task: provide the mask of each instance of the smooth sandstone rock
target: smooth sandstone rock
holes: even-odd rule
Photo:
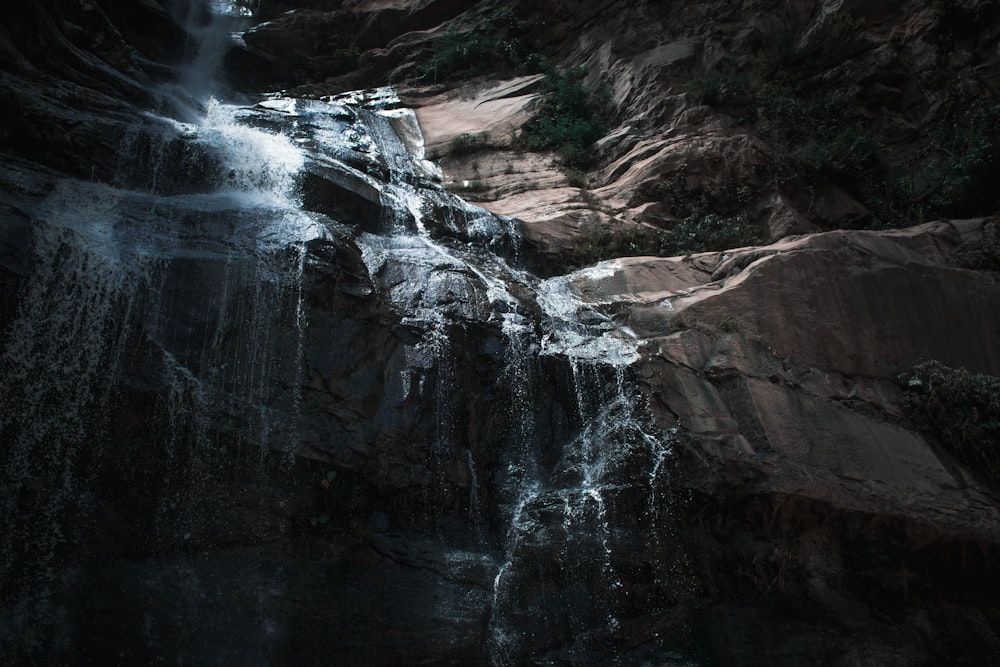
[[[658,400],[663,425],[677,423],[694,434],[690,445],[701,463],[690,468],[694,485],[713,490],[731,467],[754,479],[736,493],[796,496],[822,501],[842,510],[908,516],[941,534],[966,533],[994,542],[1000,534],[1000,516],[985,482],[956,464],[952,457],[898,424],[901,387],[895,377],[920,360],[931,358],[996,376],[1000,371],[995,342],[1000,334],[1000,282],[996,274],[957,269],[948,262],[960,239],[959,229],[981,228],[984,220],[934,223],[890,232],[833,232],[790,239],[774,245],[685,258],[629,258],[605,263],[601,272],[578,271],[572,283],[579,296],[617,311],[645,345],[640,373]]]

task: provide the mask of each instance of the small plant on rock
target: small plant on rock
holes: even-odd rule
[[[506,147],[503,143],[492,139],[491,135],[487,132],[479,133],[463,133],[454,138],[449,147],[449,153],[454,156],[461,156],[473,154],[482,151],[492,149],[502,149]]]
[[[955,264],[962,268],[984,271],[1000,271],[1000,219],[993,219],[984,223],[982,230],[982,238],[977,242],[967,242],[962,244],[956,252],[954,259]]]
[[[918,365],[900,379],[904,381],[907,389],[903,404],[905,411],[919,431],[933,438],[972,469],[979,471],[992,485],[1000,485],[1000,378],[948,367],[934,359]]]
[[[581,83],[587,71],[579,67],[565,72],[551,70],[543,82],[543,98],[536,113],[524,126],[515,143],[519,147],[532,151],[554,150],[561,156],[565,166],[584,171],[594,163],[593,144],[606,133],[603,124],[598,120],[597,107],[591,95]]]

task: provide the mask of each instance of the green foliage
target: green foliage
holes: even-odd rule
[[[722,59],[704,74],[691,80],[687,89],[699,102],[718,107],[738,106],[751,108],[767,101],[768,96],[787,97],[790,93],[805,97],[816,89],[810,79],[816,75],[843,62],[869,46],[863,36],[866,25],[865,20],[846,14],[834,14],[815,29],[803,43],[798,43],[797,35],[792,30],[783,30],[770,37],[767,47],[751,58],[741,61],[731,57]]]
[[[889,166],[884,159],[886,148],[865,130],[860,119],[854,117],[846,100],[833,94],[810,95],[790,87],[777,84],[765,87],[757,109],[759,133],[773,148],[781,178],[788,180],[802,179],[808,183],[833,182],[862,202],[874,214],[870,224],[881,227],[904,226],[916,222],[912,202],[901,187],[901,174]]]
[[[662,204],[671,216],[682,219],[699,218],[712,214],[725,217],[737,216],[744,213],[752,198],[754,192],[747,186],[730,180],[718,185],[706,186],[698,185],[688,186],[688,169],[685,165],[660,180],[648,182],[639,187],[639,201],[654,201]]]
[[[349,72],[358,68],[358,60],[360,56],[360,51],[355,48],[336,48],[325,52],[320,56],[311,61],[312,66],[318,70],[323,72],[325,76],[335,76]]]
[[[932,217],[965,217],[994,213],[1000,206],[1000,190],[993,185],[1000,180],[1000,104],[983,103],[956,113],[948,126],[929,135],[929,144],[922,154],[889,164],[892,155],[876,133],[852,108],[852,102],[837,90],[829,74],[834,69],[871,45],[864,38],[865,21],[840,13],[827,21],[800,44],[791,31],[774,36],[766,49],[742,61],[723,59],[711,70],[690,82],[688,92],[700,102],[728,110],[740,123],[752,124],[772,148],[780,179],[833,182],[861,201],[874,214],[870,224],[884,227],[905,226]],[[941,0],[935,4],[938,20],[956,28],[1000,15],[1000,0],[989,0],[972,4]]]
[[[806,36],[802,43],[795,43],[790,33],[785,33],[778,38],[770,50],[764,54],[767,61],[765,65],[777,78],[789,81],[801,81],[842,63],[870,46],[864,37],[864,32],[867,27],[867,23],[864,18],[854,16],[846,12],[831,14],[812,32]]]
[[[720,329],[725,333],[741,333],[743,325],[740,319],[730,314],[725,316],[720,323]]]
[[[576,68],[563,72],[551,70],[542,82],[543,98],[536,113],[523,127],[517,139],[517,145],[528,150],[554,150],[559,153],[565,166],[577,169],[586,169],[594,163],[593,144],[604,135],[606,130],[597,117],[597,107],[590,94],[582,84],[586,71],[582,68]]]
[[[729,218],[710,214],[700,217],[692,217],[679,223],[671,229],[660,229],[644,226],[632,226],[615,229],[605,227],[582,235],[578,255],[572,264],[583,265],[617,257],[645,255],[666,256],[677,256],[703,252],[721,251],[733,248],[759,244],[762,240],[757,229],[742,216]]]
[[[731,180],[711,185],[688,185],[688,170],[684,166],[664,178],[644,184],[639,190],[638,197],[640,201],[652,201],[660,203],[668,215],[679,220],[671,228],[656,231],[655,248],[649,253],[666,256],[683,255],[699,252],[718,251],[763,243],[759,230],[745,216],[754,193],[750,187]]]
[[[907,193],[912,207],[932,214],[958,217],[973,216],[985,211],[992,212],[1000,205],[1000,190],[996,187],[1000,174],[1000,103],[989,106],[981,105],[965,111],[947,127],[938,132],[934,138],[936,150],[919,161],[921,167],[900,177],[899,187]]]
[[[749,73],[739,65],[735,58],[727,58],[706,73],[691,80],[688,85],[688,92],[700,103],[719,108],[738,107],[744,107],[752,104],[755,91],[755,83]]]
[[[454,138],[449,146],[449,153],[454,156],[460,156],[473,154],[484,150],[493,149],[502,149],[506,147],[503,143],[492,139],[491,135],[487,132],[475,133],[477,134],[463,133]]]
[[[545,62],[540,53],[545,27],[544,21],[521,19],[511,8],[503,8],[477,28],[467,31],[460,31],[452,27],[434,42],[432,55],[428,61],[417,68],[418,78],[430,79],[435,82],[488,73],[508,69],[520,73],[542,72]]]
[[[907,388],[903,406],[908,416],[921,432],[933,438],[972,469],[980,471],[991,484],[1000,484],[1000,378],[970,372],[964,369],[954,369],[932,360],[915,366],[909,374],[901,377]]]
[[[714,214],[709,214],[702,217],[688,218],[664,233],[660,243],[659,254],[667,256],[676,255],[684,255],[698,252],[719,251],[763,243],[758,229],[743,216],[725,217]]]
[[[564,173],[570,186],[585,189],[589,187],[589,179],[585,171],[571,167],[564,170]]]
[[[674,256],[716,251],[759,244],[764,242],[760,232],[744,214],[753,194],[749,187],[732,181],[710,186],[689,186],[686,166],[664,178],[644,184],[637,195],[640,201],[655,201],[661,203],[670,216],[677,219],[668,229],[648,226],[632,226],[615,229],[603,228],[583,235],[576,263],[588,264],[615,257],[634,255]]]
[[[983,226],[981,241],[963,243],[958,249],[954,259],[957,266],[967,269],[989,271],[1000,271],[1000,220],[987,221]]]
[[[726,109],[740,122],[752,124],[773,149],[780,176],[785,179],[831,180],[867,200],[884,198],[886,169],[880,157],[880,145],[867,134],[843,97],[822,90],[815,80],[815,76],[839,64],[868,45],[863,36],[866,22],[847,14],[838,14],[828,19],[800,45],[791,31],[781,32],[772,39],[766,49],[746,60],[724,59],[703,76],[692,80],[688,92],[703,103]]]
[[[578,255],[572,259],[571,265],[585,265],[616,257],[651,255],[657,254],[663,232],[649,227],[631,226],[617,229],[603,227],[581,235]]]
[[[795,170],[814,176],[822,175],[847,180],[862,179],[873,170],[879,169],[880,159],[876,145],[864,134],[856,120],[851,118],[848,106],[843,99],[830,95],[800,95],[793,88],[774,85],[766,88],[759,101],[762,134],[775,145],[783,149],[784,156]]]
[[[547,73],[541,84],[543,98],[536,115],[523,127],[515,146],[525,150],[553,150],[559,153],[567,167],[584,170],[593,163],[592,146],[606,131],[598,119],[597,104],[592,96],[581,84],[586,72],[580,67],[562,73],[550,65],[541,53],[548,39],[545,20],[527,19],[506,6],[479,27],[466,31],[451,28],[434,42],[432,55],[428,61],[416,68],[418,78],[429,79],[435,82],[510,70],[519,73]],[[461,139],[452,149],[460,154],[497,146],[485,144],[478,134]]]
[[[420,69],[420,76],[430,78],[435,81],[446,80],[474,71],[486,70],[492,65],[493,53],[496,47],[496,39],[479,31],[463,33],[451,29],[434,43],[434,54],[426,65]]]

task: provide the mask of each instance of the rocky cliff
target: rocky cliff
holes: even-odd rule
[[[1000,650],[998,446],[1000,306],[997,200],[1000,8],[994,2],[700,2],[358,0],[234,3],[254,10],[213,18],[207,3],[50,0],[18,6],[0,33],[4,167],[0,171],[0,375],[7,398],[0,417],[4,548],[1,650],[16,662],[327,664],[991,664]]]

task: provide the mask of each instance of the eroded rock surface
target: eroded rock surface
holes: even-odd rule
[[[358,66],[336,76],[286,77],[282,85],[299,85],[310,95],[398,78],[408,103],[418,108],[437,144],[447,180],[486,207],[522,219],[526,238],[540,257],[539,266],[588,262],[588,245],[600,231],[618,235],[670,228],[679,221],[669,199],[655,194],[671,178],[719,199],[729,183],[747,189],[740,210],[765,240],[774,241],[788,235],[901,221],[933,206],[921,196],[899,205],[890,179],[864,178],[863,170],[913,172],[913,160],[934,161],[942,132],[998,96],[995,48],[998,14],[983,3],[913,3],[893,8],[852,3],[803,2],[781,7],[762,2],[677,4],[588,2],[478,3],[468,8],[430,2],[439,12],[426,11],[422,4],[344,6],[357,22],[374,21],[390,10],[427,18],[418,30],[398,20],[399,33],[372,42],[365,31],[345,35],[337,47],[357,49]],[[494,54],[442,78],[423,67],[441,50],[454,61],[463,37],[472,51],[495,39],[501,46],[521,38],[555,66],[587,68],[586,87],[602,95],[607,134],[598,144],[598,160],[582,174],[564,175],[557,158],[539,159],[501,148],[519,129],[539,98],[521,90],[521,79],[498,45]],[[448,144],[460,135],[488,132],[493,142],[472,154],[452,154]],[[855,138],[843,132],[847,126],[864,128],[863,141],[879,141],[884,150],[876,165]],[[954,217],[994,212],[960,199],[944,208]],[[500,15],[515,17],[521,33],[483,27]],[[817,170],[809,167],[832,156],[832,161]],[[818,135],[820,140],[800,141],[802,135]]]

